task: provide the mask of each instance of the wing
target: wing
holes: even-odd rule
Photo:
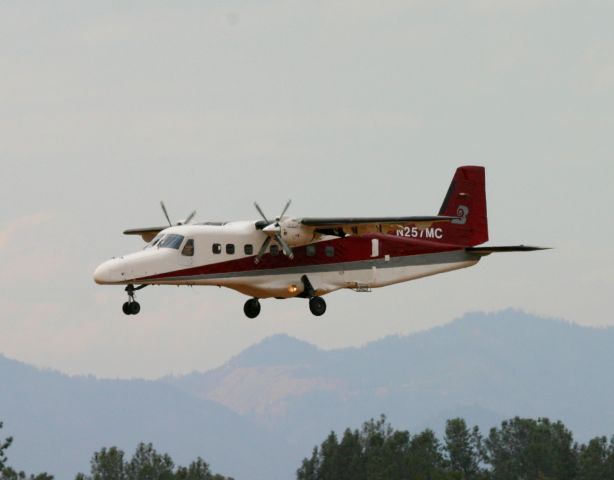
[[[400,216],[398,217],[341,217],[323,218],[315,217],[303,218],[299,220],[302,225],[312,227],[319,233],[335,235],[352,233],[357,234],[380,232],[387,226],[402,226],[410,224],[416,224],[427,226],[435,222],[445,221],[446,222],[459,218],[454,216]]]
[[[166,226],[160,226],[162,227],[157,227],[137,228],[124,230],[123,234],[128,235],[140,235],[145,242],[148,243],[161,231],[170,227]]]
[[[343,228],[344,226],[367,225],[400,224],[423,223],[431,223],[439,221],[451,221],[458,218],[454,216],[408,216],[404,217],[347,217],[325,218],[301,218],[300,223],[306,226],[310,226],[328,228]]]

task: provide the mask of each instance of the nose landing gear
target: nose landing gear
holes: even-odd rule
[[[140,311],[140,305],[138,302],[134,301],[128,301],[123,304],[122,309],[125,315],[135,315],[139,313]]]
[[[125,289],[128,295],[128,301],[123,304],[122,309],[124,314],[129,315],[137,315],[140,311],[140,304],[135,300],[135,296],[134,292],[143,288],[148,285],[142,285],[135,288],[133,284],[128,284]]]

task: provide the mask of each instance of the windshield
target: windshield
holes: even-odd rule
[[[184,240],[184,236],[175,234],[167,234],[158,242],[158,247],[163,248],[169,248],[178,249]]]

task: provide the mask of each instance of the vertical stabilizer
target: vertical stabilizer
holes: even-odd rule
[[[480,166],[464,166],[457,169],[441,207],[439,215],[460,217],[444,226],[444,237],[447,242],[468,246],[478,245],[488,241],[488,230],[485,187],[485,168]]]

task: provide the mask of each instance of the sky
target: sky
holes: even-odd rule
[[[264,337],[283,332],[327,349],[357,345],[388,335],[410,333],[446,323],[470,311],[516,308],[585,325],[612,326],[611,301],[614,273],[612,205],[614,177],[614,3],[605,1],[504,0],[322,1],[215,1],[29,2],[6,0],[0,3],[0,250],[0,354],[73,374],[150,378],[213,368]],[[158,201],[164,200],[175,221],[197,209],[197,220],[258,219],[253,203],[256,199],[271,217],[279,213],[288,199],[294,200],[289,214],[300,216],[428,215],[437,213],[455,169],[462,164],[486,166],[490,245],[531,244],[556,247],[546,252],[490,256],[475,267],[364,293],[341,291],[327,297],[328,311],[320,318],[312,317],[305,300],[263,301],[261,316],[250,321],[242,313],[245,297],[233,291],[208,287],[151,287],[138,293],[142,314],[126,317],[122,312],[123,287],[95,285],[91,272],[105,259],[142,248],[141,239],[121,235],[125,228],[164,224]]]

